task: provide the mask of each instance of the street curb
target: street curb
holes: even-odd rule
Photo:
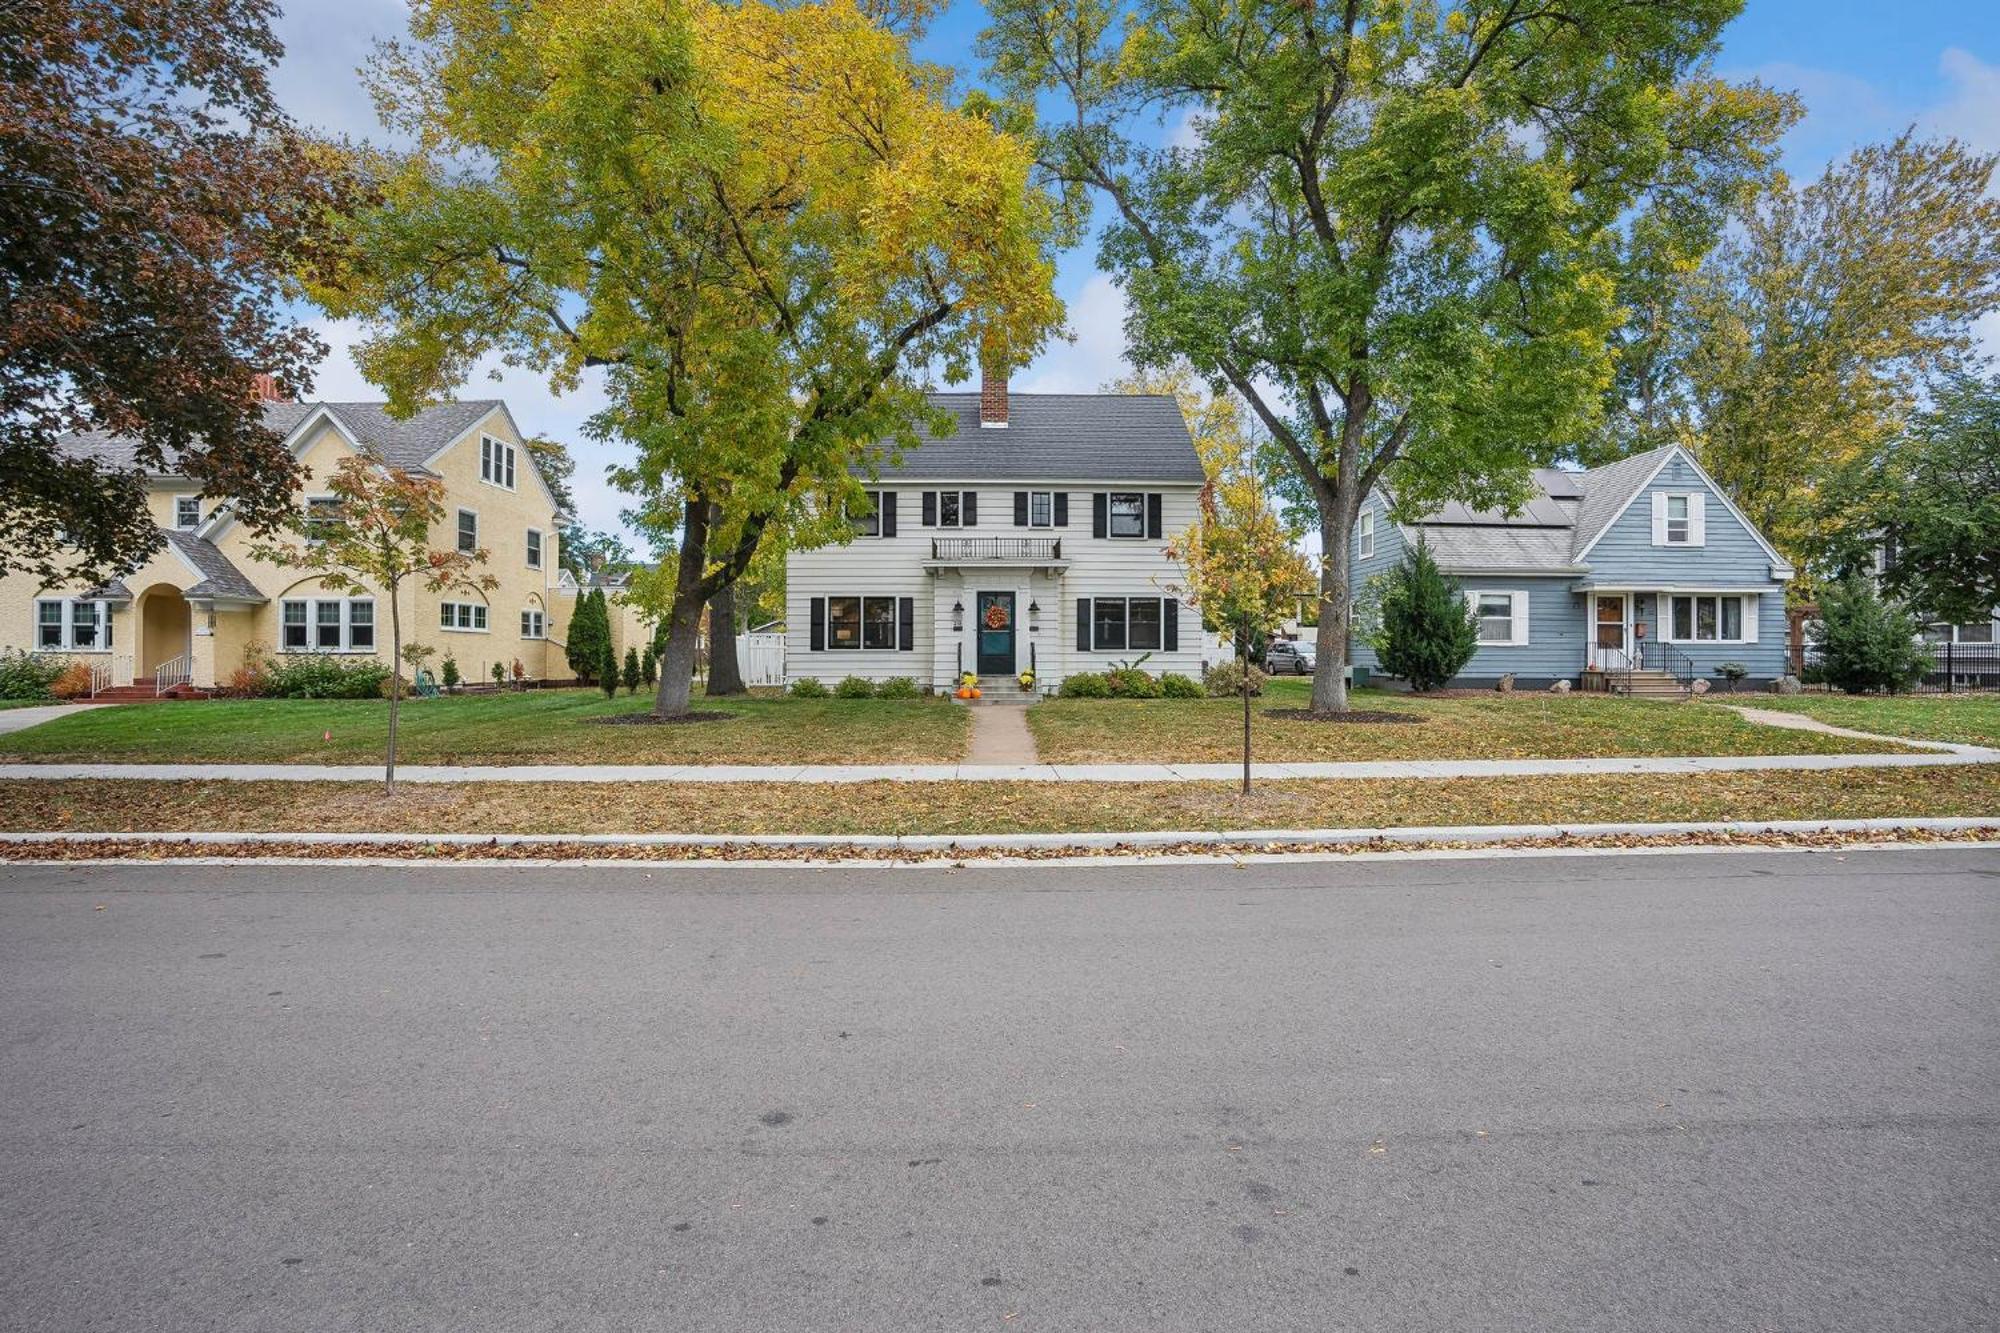
[[[546,847],[764,847],[813,850],[859,849],[920,852],[989,851],[1131,850],[1152,847],[1257,847],[1426,844],[1435,843],[1474,844],[1623,837],[1934,833],[2000,832],[2000,815],[1985,817],[1930,817],[1810,820],[1389,827],[1385,828],[1162,831],[979,835],[599,833],[567,834],[188,832],[83,832],[63,831],[0,833],[0,845],[49,845],[113,843],[219,846],[268,845],[297,846]]]

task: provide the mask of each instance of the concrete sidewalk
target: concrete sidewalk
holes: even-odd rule
[[[1183,783],[1235,781],[1242,775],[1241,763],[1058,765],[1036,764],[883,765],[401,765],[397,780],[412,783],[520,782],[525,783],[705,783],[1016,782]],[[1770,771],[1822,771],[1838,769],[1924,767],[2000,763],[2000,750],[1961,746],[1925,753],[1833,755],[1260,763],[1252,769],[1256,780],[1432,779]],[[106,779],[352,782],[381,781],[381,765],[12,763],[0,765],[0,781]]]

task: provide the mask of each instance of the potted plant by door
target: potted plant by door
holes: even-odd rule
[[[976,687],[977,676],[973,673],[967,672],[962,674],[956,697],[963,700],[979,697],[979,693]]]
[[[1017,678],[1021,689],[1025,692],[1032,692],[1035,684],[1035,676],[1033,670],[1022,670]]]

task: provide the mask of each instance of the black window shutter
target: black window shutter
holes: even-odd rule
[[[893,492],[882,492],[880,503],[880,520],[879,527],[880,535],[886,538],[894,538],[897,534],[897,494]]]
[[[1146,512],[1147,536],[1151,539],[1159,539],[1162,535],[1162,497],[1160,493],[1149,493],[1146,498]]]
[[[1108,531],[1108,494],[1096,492],[1093,496],[1093,537],[1098,538],[1106,538]]]
[[[935,527],[937,523],[937,493],[933,491],[924,491],[921,496],[921,521],[923,527]]]
[[[963,527],[969,528],[977,526],[977,492],[967,491],[962,493],[961,506],[961,522]]]
[[[1172,652],[1178,651],[1178,615],[1179,607],[1177,599],[1168,598],[1163,601],[1163,635],[1162,639],[1163,651]]]
[[[1056,492],[1053,497],[1053,524],[1057,527],[1066,527],[1068,523],[1068,494],[1064,492]]]
[[[811,650],[816,652],[825,650],[826,626],[826,602],[824,598],[815,597],[810,600],[810,636],[809,645]]]
[[[1076,604],[1077,608],[1077,650],[1086,652],[1091,650],[1091,603],[1089,599],[1078,599]]]
[[[914,639],[914,597],[900,597],[898,601],[898,650],[903,651],[913,651],[915,646]]]
[[[1029,521],[1028,514],[1028,491],[1015,491],[1013,495],[1013,522],[1016,527],[1027,526]]]

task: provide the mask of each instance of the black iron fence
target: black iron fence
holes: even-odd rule
[[[1037,537],[938,537],[931,540],[931,559],[948,561],[989,561],[1044,562],[1061,559],[1061,539]]]
[[[2000,689],[2000,644],[1958,643],[1935,643],[1930,645],[1934,655],[1933,665],[1911,688],[1915,693],[1948,693]],[[1809,686],[1821,683],[1817,669],[1820,653],[1810,643],[1791,646],[1789,666],[1790,673]]]

